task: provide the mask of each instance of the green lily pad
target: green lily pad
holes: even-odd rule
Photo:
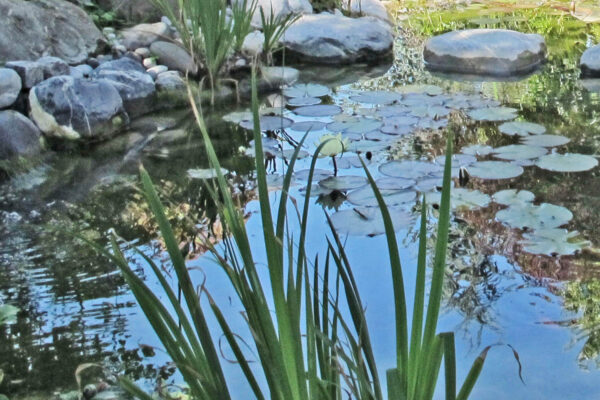
[[[327,125],[327,129],[333,132],[353,133],[362,134],[375,130],[379,129],[383,122],[373,119],[360,117],[354,120],[344,121],[339,122],[337,121],[331,123]]]
[[[398,91],[402,93],[414,93],[419,94],[423,93],[432,96],[440,95],[445,91],[440,87],[435,85],[421,84],[414,84],[412,85],[406,85],[399,88],[398,87]]]
[[[501,124],[498,128],[500,132],[512,136],[516,135],[520,136],[539,135],[546,133],[546,128],[542,125],[534,123],[523,121],[513,121]]]
[[[319,121],[299,121],[301,122],[296,122],[290,126],[291,130],[303,132],[314,132],[323,130],[326,127],[326,123]]]
[[[513,108],[505,107],[489,107],[485,108],[481,108],[473,110],[468,113],[469,117],[477,121],[506,121],[514,119],[517,117],[517,110]]]
[[[362,140],[351,142],[348,146],[347,150],[357,153],[364,153],[369,152],[374,153],[378,153],[390,148],[392,143],[382,141]]]
[[[339,211],[331,215],[331,220],[334,227],[339,234],[343,234],[363,236],[373,236],[385,233],[385,228],[380,209],[376,207],[356,207],[352,209]],[[389,212],[395,231],[407,227],[414,223],[414,219],[411,214],[398,208],[390,207]]]
[[[499,204],[510,206],[512,205],[533,202],[535,196],[532,192],[525,190],[509,189],[499,191],[492,195],[493,201]]]
[[[524,160],[537,158],[543,155],[547,154],[548,150],[546,148],[537,146],[531,146],[520,144],[509,145],[495,148],[493,152],[495,157],[506,160]]]
[[[357,102],[369,104],[391,104],[399,102],[402,100],[402,95],[398,93],[394,92],[386,91],[366,91],[368,92],[363,92],[357,95],[350,96],[350,99]]]
[[[490,196],[477,190],[471,190],[463,188],[455,188],[451,190],[450,202],[453,209],[463,208],[464,209],[475,209],[485,207],[490,204]],[[426,199],[429,204],[440,204],[441,200],[441,192],[431,192],[426,194]]]
[[[556,228],[569,222],[574,216],[567,208],[547,203],[543,203],[538,206],[530,203],[513,204],[505,209],[498,211],[496,215],[497,220],[513,228],[537,230],[541,229]]]
[[[344,156],[340,157],[336,162],[338,169],[361,168],[363,167],[358,156],[352,155],[344,154]],[[370,165],[372,162],[363,157],[363,162],[364,160],[365,165]],[[333,161],[330,161],[330,164],[333,165]]]
[[[575,172],[586,171],[596,167],[598,164],[598,160],[594,157],[587,155],[571,153],[561,154],[556,153],[543,156],[536,162],[536,165],[541,168],[552,171],[561,172]]]
[[[313,181],[320,181],[325,179],[333,175],[332,171],[321,169],[314,169],[313,174]],[[309,176],[310,169],[305,169],[304,170],[294,171],[294,177],[299,181],[307,181]]]
[[[296,115],[310,117],[324,117],[331,116],[342,113],[342,108],[336,105],[314,105],[312,106],[307,106],[299,107],[293,110]]]
[[[485,155],[491,154],[494,149],[491,146],[487,145],[476,144],[476,145],[467,146],[462,148],[461,151],[464,155],[465,154],[477,156],[487,156]]]
[[[385,142],[398,140],[397,135],[393,135],[386,133],[383,132],[379,130],[373,130],[375,131],[368,132],[364,134],[365,139],[373,141],[383,141]]]
[[[279,149],[276,153],[275,155],[280,158],[290,160],[293,155],[295,151],[295,149],[285,149],[283,150]],[[301,159],[306,158],[310,156],[310,152],[301,149],[298,153],[297,158],[297,159]]]
[[[321,103],[321,99],[317,97],[293,97],[288,100],[287,103],[290,106],[296,107],[301,106],[305,106],[316,105]]]
[[[188,177],[192,179],[201,179],[199,180],[213,179],[217,177],[217,172],[214,168],[210,168],[208,169],[188,169],[187,172]],[[227,174],[229,171],[223,168],[221,168],[222,174]]]
[[[380,166],[379,171],[383,174],[388,176],[409,179],[416,179],[442,172],[443,171],[442,167],[434,163],[422,161],[391,161]]]
[[[541,134],[539,135],[534,135],[523,138],[521,141],[523,144],[532,146],[551,147],[560,146],[570,142],[570,139],[566,137],[558,135],[549,135]]]
[[[245,110],[247,111],[237,111],[229,113],[223,116],[222,118],[224,121],[233,123],[238,124],[242,122],[243,121],[252,120],[253,116],[252,112]]]
[[[319,185],[327,189],[333,190],[346,191],[356,189],[365,186],[368,182],[366,178],[362,176],[356,176],[349,175],[345,176],[340,176],[334,177],[332,176],[320,181],[319,180]]]
[[[521,166],[506,162],[498,161],[480,161],[473,164],[467,168],[469,175],[475,177],[482,179],[510,179],[521,175],[524,171]]]
[[[380,192],[384,200],[386,205],[391,206],[412,202],[416,199],[416,192],[413,190],[398,190],[380,189]],[[356,205],[373,207],[378,206],[378,202],[370,185],[364,187],[348,193],[347,200],[351,203]]]
[[[383,177],[376,180],[376,184],[379,189],[394,190],[400,190],[407,189],[412,186],[416,183],[414,180],[410,179],[390,177]]]
[[[441,188],[443,184],[443,179],[440,175],[435,177],[426,177],[418,180],[415,186],[416,190],[422,193],[426,193],[438,190],[438,188]],[[453,181],[450,185],[453,186]]]
[[[552,256],[559,255],[572,255],[591,245],[591,242],[584,240],[573,240],[580,234],[576,231],[570,232],[565,229],[545,229],[523,234],[525,240],[521,242],[525,251],[534,254],[540,254]]]
[[[456,168],[465,167],[473,164],[477,162],[477,158],[471,155],[463,154],[453,154],[451,158],[452,164],[452,168]],[[435,158],[434,161],[437,165],[444,166],[445,164],[446,156],[442,155]]]
[[[269,190],[281,190],[283,187],[285,177],[281,174],[271,174],[266,176],[267,184]],[[290,185],[294,185],[295,184],[293,178],[290,183]]]
[[[297,84],[289,88],[283,90],[283,94],[288,97],[294,98],[303,97],[321,97],[329,95],[331,91],[329,88],[323,85],[315,84]]]
[[[277,116],[259,116],[260,129],[263,131],[270,131],[281,130],[291,126],[294,122],[290,119],[285,117]],[[250,130],[254,129],[253,117],[252,119],[241,121],[239,125],[244,128]]]
[[[376,110],[375,114],[380,117],[386,117],[405,116],[409,114],[411,110],[408,106],[401,104],[391,105],[382,107]]]

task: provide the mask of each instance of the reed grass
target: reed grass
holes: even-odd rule
[[[254,119],[255,160],[258,197],[269,276],[263,277],[257,267],[258,259],[246,227],[243,212],[234,201],[213,147],[200,110],[193,99],[191,103],[211,165],[218,177],[208,187],[216,203],[226,232],[222,243],[211,248],[211,254],[226,274],[242,306],[258,362],[254,367],[250,364],[226,316],[205,289],[197,293],[151,179],[142,167],[140,172],[144,195],[157,221],[173,266],[182,295],[181,302],[152,259],[138,251],[157,277],[168,302],[167,307],[132,270],[113,236],[108,256],[118,265],[145,315],[187,384],[192,399],[230,399],[231,382],[225,376],[215,343],[215,327],[209,327],[205,313],[210,312],[217,319],[219,331],[228,343],[254,397],[258,399],[304,400],[315,399],[383,399],[384,395],[367,325],[365,310],[345,247],[326,214],[331,228],[325,257],[311,256],[306,251],[307,225],[312,185],[308,184],[303,206],[298,211],[300,232],[290,233],[288,209],[291,203],[288,194],[295,162],[306,136],[301,140],[289,162],[278,204],[274,214],[269,199],[259,120],[255,72],[252,73],[252,108]],[[394,228],[386,205],[368,169],[362,164],[383,215],[393,284],[396,334],[396,366],[386,372],[388,399],[432,400],[444,358],[445,398],[451,400],[468,398],[483,366],[487,348],[475,361],[457,394],[454,337],[451,332],[437,333],[448,233],[450,205],[451,156],[446,158],[431,289],[425,313],[425,300],[427,247],[426,202],[422,202],[416,284],[410,335],[402,270]],[[144,400],[153,398],[123,376],[120,382],[130,394]],[[319,153],[325,141],[314,151],[308,179],[310,184]],[[209,307],[205,310],[200,301],[201,294],[207,296]],[[452,154],[452,135],[447,140],[446,154]]]

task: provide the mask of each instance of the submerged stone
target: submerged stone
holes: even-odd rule
[[[600,45],[596,45],[587,49],[582,55],[580,61],[580,66],[582,75],[586,77],[600,77]]]
[[[527,73],[535,69],[546,59],[546,47],[544,38],[536,34],[526,34],[514,31],[501,29],[471,29],[449,32],[429,39],[425,45],[424,58],[427,68],[434,71],[499,76],[509,76]]]

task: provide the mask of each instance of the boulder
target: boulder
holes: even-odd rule
[[[70,76],[58,76],[44,81],[32,89],[29,94],[29,101],[32,118],[44,134],[49,137],[72,140],[84,140],[89,142],[107,138],[113,135],[129,122],[129,118],[124,108],[122,99],[116,88],[106,80],[93,80],[77,78]]]
[[[74,67],[70,67],[69,70],[69,75],[73,76],[75,78],[89,78],[93,72],[93,68],[90,66],[86,64],[82,64]]]
[[[514,31],[501,29],[473,29],[449,32],[429,39],[425,45],[424,52],[424,58],[427,68],[434,71],[497,76],[508,76],[522,74],[530,72],[536,68],[545,60],[546,52],[546,45],[543,37],[536,34],[526,34]]]
[[[600,77],[600,45],[595,45],[585,50],[581,57],[580,62],[580,66],[582,75],[586,77]]]
[[[16,101],[19,94],[22,88],[21,78],[14,70],[6,68],[0,68],[0,109],[3,108],[10,107]]]
[[[93,79],[107,81],[117,89],[122,99],[124,107],[130,118],[133,118],[147,113],[153,109],[155,105],[155,98],[156,90],[153,78],[149,74],[135,70],[112,70],[106,69],[97,69],[92,75]]]
[[[147,70],[147,73],[154,79],[156,79],[158,75],[164,72],[167,72],[169,68],[163,65],[157,65],[153,67],[152,67]]]
[[[244,39],[241,49],[242,52],[252,57],[259,55],[263,52],[264,41],[265,39],[264,34],[258,30],[249,33]]]
[[[163,22],[157,22],[159,23],[147,24],[140,24],[125,30],[121,32],[123,37],[122,44],[129,50],[135,50],[141,47],[149,47],[154,41],[169,39],[170,37],[170,28]]]
[[[251,23],[253,27],[262,29],[262,23],[259,9],[262,7],[265,17],[269,18],[272,10],[275,18],[282,18],[291,14],[295,15],[308,14],[313,14],[313,9],[309,0],[257,0],[257,6],[254,14],[253,14]],[[247,0],[248,9],[251,5],[252,1]],[[239,2],[244,0],[233,0]]]
[[[28,1],[0,0],[0,13],[3,17],[0,26],[0,63],[15,60],[36,60],[40,57],[46,55],[59,57],[70,64],[76,64],[84,62],[90,53],[94,53],[104,44],[101,33],[86,13],[74,4],[64,0],[32,0]]]
[[[109,11],[114,10],[119,17],[129,22],[137,23],[142,22],[155,21],[161,19],[162,13],[154,5],[152,1],[144,0],[96,0],[98,5],[105,10]],[[168,0],[168,2],[172,7],[176,7],[178,0]]]
[[[123,57],[118,59],[104,62],[99,65],[95,70],[95,72],[106,70],[115,71],[136,71],[141,73],[145,73],[145,68],[141,64],[141,63],[128,57]]]
[[[298,57],[300,61],[330,64],[350,63],[360,61],[371,61],[391,54],[393,43],[393,37],[390,25],[374,17],[367,17],[353,18],[325,13],[313,15],[304,15],[289,27],[281,42],[287,48]]]
[[[5,160],[20,156],[32,156],[38,154],[41,148],[40,143],[41,133],[35,124],[25,116],[13,110],[0,111],[0,160]]]
[[[299,70],[289,67],[275,66],[277,67],[262,67],[261,70],[262,78],[272,87],[278,88],[285,85],[293,85],[299,78]]]
[[[42,66],[44,79],[48,79],[55,76],[66,75],[70,73],[69,65],[63,60],[57,57],[46,56],[38,59],[36,62]]]
[[[42,65],[36,62],[32,61],[12,61],[5,64],[6,68],[12,69],[20,76],[22,84],[24,88],[28,89],[36,85],[41,82],[44,78],[44,69]]]
[[[155,82],[158,91],[174,91],[183,90],[186,88],[186,84],[179,72],[175,71],[167,71],[158,74]]]
[[[197,74],[198,68],[193,59],[184,48],[175,43],[162,41],[155,41],[150,47],[150,52],[157,56],[161,64],[166,66],[170,69],[177,70],[185,73],[187,72],[193,75]]]
[[[371,16],[379,19],[389,24],[393,23],[391,18],[387,10],[380,0],[342,0],[342,9],[350,11],[352,15],[359,16]]]

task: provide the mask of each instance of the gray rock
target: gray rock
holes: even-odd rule
[[[246,54],[253,57],[262,53],[263,51],[264,42],[265,38],[263,33],[258,30],[249,33],[244,39],[242,46],[241,51]]]
[[[581,71],[583,76],[588,77],[600,77],[600,45],[595,45],[585,50],[581,57],[580,61],[580,65]]]
[[[69,76],[58,76],[47,80],[36,86],[29,92],[29,101],[32,119],[46,136],[71,140],[84,140],[89,142],[107,138],[113,135],[129,122],[129,118],[124,108],[122,99],[116,88],[105,80],[98,80],[80,79]]]
[[[122,43],[127,49],[132,50],[142,47],[149,47],[154,42],[158,40],[170,39],[170,28],[163,22],[157,22],[159,23],[147,24],[140,24],[121,32],[123,37]]]
[[[32,61],[12,61],[5,64],[5,67],[12,69],[20,76],[23,87],[28,89],[34,86],[44,80],[44,69],[42,65],[36,62]]]
[[[92,79],[102,80],[106,80],[117,89],[123,101],[123,105],[131,119],[149,112],[154,108],[156,90],[154,82],[152,78],[149,74],[135,70],[123,70],[97,69],[92,75]]]
[[[140,57],[145,58],[149,57],[151,54],[149,48],[145,47],[142,47],[135,49],[134,53],[139,55]]]
[[[298,80],[299,76],[299,72],[297,69],[290,67],[262,67],[261,70],[262,78],[272,87],[280,87],[284,85],[292,85]]]
[[[168,67],[167,67],[163,65],[158,65],[148,69],[147,72],[153,79],[156,79],[158,75],[164,72],[168,71]]]
[[[86,60],[86,64],[92,67],[93,68],[97,68],[100,64],[99,60],[97,58],[91,57]]]
[[[184,73],[188,72],[194,76],[198,71],[198,67],[192,58],[184,48],[174,43],[162,41],[153,42],[150,48],[151,52],[158,57],[161,64],[165,65],[170,69],[178,70]]]
[[[43,69],[44,75],[44,80],[55,76],[64,75],[68,75],[70,71],[69,66],[65,61],[57,57],[47,56],[38,59],[37,63],[41,65]]]
[[[496,29],[473,29],[471,30],[454,31],[431,38],[427,41],[424,51],[424,59],[428,69],[436,71],[499,76],[508,76],[522,74],[532,71],[545,60],[546,48],[544,38],[536,34],[526,34],[510,30]]]
[[[75,78],[89,78],[93,72],[93,68],[89,65],[85,64],[82,64],[74,67],[70,67],[69,75],[70,75]]]
[[[40,57],[47,55],[59,57],[70,64],[77,64],[85,61],[89,53],[95,53],[100,47],[104,45],[101,33],[86,13],[74,4],[64,0],[42,0],[28,1],[0,0],[0,13],[3,17],[0,26],[0,63],[12,60],[36,60]]]
[[[313,15],[304,15],[288,28],[282,40],[283,45],[297,55],[301,61],[329,64],[351,63],[364,60],[369,61],[391,54],[393,42],[393,37],[390,25],[385,23],[374,17],[351,18],[324,13]]]
[[[33,122],[23,115],[13,110],[0,111],[0,160],[4,160],[19,156],[30,156],[38,154],[41,148],[40,143],[41,134],[38,128]]]
[[[108,61],[101,64],[97,67],[95,71],[111,70],[124,71],[135,71],[145,73],[145,68],[137,61],[127,57],[124,57],[119,59],[115,60]]]
[[[142,22],[155,21],[161,19],[161,12],[154,5],[152,1],[144,0],[97,0],[96,3],[105,10],[110,11],[112,10],[116,12],[119,17],[124,19],[129,22],[137,23]],[[176,7],[178,0],[168,0],[171,6]]]
[[[372,16],[377,18],[389,24],[392,24],[392,20],[387,10],[384,6],[380,0],[342,0],[342,7],[346,10],[350,10],[353,15],[358,16]],[[336,9],[336,11],[340,11]]]
[[[158,74],[155,83],[158,91],[175,91],[182,90],[186,88],[186,84],[179,72],[175,71],[168,71]]]
[[[19,94],[22,88],[21,78],[14,70],[6,68],[0,68],[0,109],[8,107],[12,105],[16,101]]]
[[[313,9],[309,0],[257,0],[257,6],[252,18],[252,26],[256,28],[262,28],[262,23],[259,9],[262,8],[266,17],[269,17],[272,9],[275,18],[282,18],[291,14],[295,15],[308,14],[313,14]],[[248,1],[247,3],[249,8],[252,2]],[[243,1],[241,0],[233,0],[236,1]]]

